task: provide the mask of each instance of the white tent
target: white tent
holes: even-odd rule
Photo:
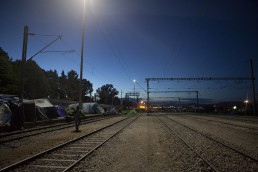
[[[101,108],[98,104],[94,102],[95,103],[83,103],[82,106],[82,113],[87,114],[96,114],[94,113],[103,114],[105,112],[103,108]],[[71,108],[76,109],[77,105],[78,107],[79,105],[77,102],[76,104],[72,104],[68,106],[68,110],[69,110],[73,109]]]
[[[37,107],[43,108],[50,107],[54,107],[54,105],[52,105],[48,99],[34,99],[33,101]]]

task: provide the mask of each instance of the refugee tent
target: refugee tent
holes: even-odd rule
[[[39,119],[43,119],[47,117],[45,116],[38,115],[40,116],[38,116],[36,112],[36,108],[35,103],[31,100],[24,99],[22,104],[23,108],[23,112],[22,116],[24,113],[24,118],[25,122],[34,122],[38,120]],[[22,111],[21,112],[22,114]]]
[[[103,110],[104,108],[104,112],[102,112],[106,115],[118,114],[118,113],[114,106],[110,105],[103,104],[99,104],[99,105]]]
[[[105,110],[96,103],[95,102],[93,103],[83,103],[82,106],[82,113],[85,114],[96,114],[96,113],[100,114],[104,114]],[[68,110],[72,110],[73,109],[75,110],[78,105],[79,107],[79,104],[77,103],[75,104],[68,105]]]
[[[117,109],[116,111],[115,107],[110,107],[109,112],[111,114],[118,114]]]
[[[49,118],[57,118],[59,116],[56,109],[54,105],[52,105],[50,101],[47,99],[34,99],[33,101],[35,104],[37,111],[38,114],[42,116],[45,116]]]
[[[2,124],[4,126],[8,126],[9,129],[14,129],[23,127],[22,126],[22,122],[20,114],[20,107],[19,99],[18,97],[14,95],[0,94],[0,124]]]
[[[65,118],[66,114],[66,113],[62,107],[56,107],[50,103],[48,99],[42,99],[28,100],[24,99],[22,104],[19,99],[12,95],[1,95],[0,93],[0,123],[3,127],[6,126],[10,129],[21,129],[24,124],[24,122],[37,122],[35,121],[51,118],[55,118],[60,116]]]
[[[55,105],[57,113],[59,116],[60,117],[66,117],[66,115],[67,115],[65,110],[62,106],[58,105],[56,107]]]
[[[9,107],[6,103],[2,102],[0,102],[0,124],[7,124],[9,123],[10,125],[11,116],[12,118],[12,113]]]
[[[54,107],[54,105],[52,105],[48,99],[34,99],[33,101],[37,107],[43,108]]]

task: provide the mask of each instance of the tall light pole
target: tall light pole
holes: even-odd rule
[[[255,95],[256,97],[255,93],[256,95],[255,90],[255,80],[253,66],[252,58],[250,61],[251,71],[251,75],[252,85],[253,99],[253,115],[256,116],[256,98]]]
[[[82,37],[81,52],[81,57],[80,72],[80,79],[79,94],[79,108],[82,109],[82,86],[83,82],[82,84],[83,76],[83,66],[84,50],[84,41],[85,25],[85,14],[86,16],[85,5],[86,5],[85,0],[84,1],[83,13],[82,26]]]
[[[245,105],[245,115],[247,115],[247,105],[249,101],[247,99],[244,101]]]
[[[135,79],[133,80],[134,84],[134,107],[135,105],[135,84],[136,80]]]

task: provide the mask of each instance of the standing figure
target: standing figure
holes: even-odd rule
[[[79,108],[79,107],[78,105],[76,109],[73,113],[74,114],[75,126],[75,132],[80,132],[79,127],[81,121],[80,116],[81,116],[81,112]]]

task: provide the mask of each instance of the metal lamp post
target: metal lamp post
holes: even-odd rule
[[[82,86],[83,82],[82,84],[83,76],[83,66],[84,50],[84,42],[85,26],[85,14],[86,16],[85,8],[85,4],[86,6],[85,0],[84,1],[83,17],[82,21],[83,19],[82,24],[82,32],[81,47],[81,56],[80,71],[80,79],[79,94],[79,108],[82,109]]]
[[[134,99],[133,103],[134,101],[134,107],[136,103],[135,102],[135,84],[136,80],[135,79],[133,80],[134,84]]]

